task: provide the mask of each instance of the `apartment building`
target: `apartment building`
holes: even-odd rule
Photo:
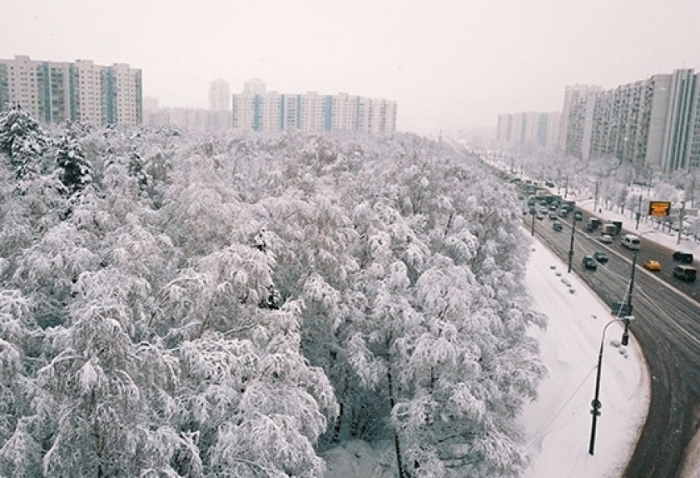
[[[512,145],[531,145],[549,149],[556,149],[558,142],[561,113],[557,112],[525,112],[521,113],[504,114],[498,115],[497,132],[497,141],[503,144]]]
[[[27,56],[16,56],[11,60],[0,59],[0,113],[11,104],[18,104],[33,117],[44,123],[52,123],[64,121],[83,121],[98,125],[109,124],[135,125],[142,122],[142,70],[130,68],[128,64],[116,64],[112,66],[95,65],[91,60],[77,60],[73,62],[59,62],[32,60]]]
[[[143,120],[143,124],[150,126],[158,126],[175,128],[192,132],[207,132],[225,130],[231,128],[231,112],[226,110],[221,110],[198,108],[164,107],[160,107],[157,99],[150,97],[144,97]]]
[[[577,158],[602,157],[611,156],[633,165],[637,172],[651,168],[666,172],[700,168],[700,81],[692,69],[682,69],[669,74],[658,74],[646,79],[607,90],[590,89],[571,94],[577,87],[567,88],[561,129],[566,138],[563,150]]]
[[[282,94],[267,91],[264,84],[259,80],[252,80],[246,83],[242,94],[232,95],[232,118],[233,128],[255,131],[275,132],[289,130],[297,130],[309,133],[339,131],[354,131],[368,133],[383,133],[396,131],[397,107],[395,102],[386,100],[361,97],[342,93],[335,95],[324,95],[317,92],[308,92],[304,94]]]
[[[231,111],[231,96],[229,83],[225,80],[221,79],[216,79],[210,83],[209,92],[209,109],[221,111],[226,110]]]
[[[575,134],[570,139],[575,142],[571,147],[569,143],[570,137],[570,130],[569,125],[572,120],[575,124],[574,129],[580,124],[585,124],[587,115],[590,116],[593,112],[588,110],[590,102],[594,101],[595,96],[598,92],[602,91],[602,87],[595,85],[574,85],[565,88],[564,100],[561,115],[558,145],[558,149],[571,155],[570,151],[583,150],[582,146],[583,140],[583,132],[579,135]]]

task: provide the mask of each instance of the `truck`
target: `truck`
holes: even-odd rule
[[[599,228],[601,224],[601,220],[598,218],[594,217],[590,217],[588,220],[587,229],[588,232],[593,232]]]
[[[601,226],[601,235],[607,235],[612,236],[617,234],[617,229],[615,225],[610,223],[608,223]]]
[[[622,232],[623,222],[621,221],[611,221],[612,224],[615,225],[616,229],[616,234],[620,234],[621,230]]]

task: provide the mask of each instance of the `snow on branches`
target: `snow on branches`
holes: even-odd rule
[[[396,466],[410,476],[515,476],[526,459],[514,419],[526,399],[533,397],[542,372],[535,345],[525,337],[526,327],[542,319],[531,311],[522,280],[527,250],[512,200],[496,188],[489,175],[445,145],[411,135],[368,137],[228,134],[219,138],[194,138],[164,130],[72,129],[57,133],[52,161],[42,161],[49,139],[22,113],[14,110],[0,119],[0,145],[10,167],[0,172],[0,369],[11,381],[0,383],[0,468],[8,475],[105,476],[324,476],[323,450],[344,441],[395,439]]]

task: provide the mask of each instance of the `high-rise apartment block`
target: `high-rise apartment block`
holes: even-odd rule
[[[688,68],[668,74],[654,75],[648,79],[620,86],[614,89],[603,90],[599,87],[587,87],[584,91],[579,87],[567,88],[562,119],[562,136],[567,139],[560,149],[578,158],[613,156],[634,166],[637,172],[651,168],[667,172],[700,168],[700,76]]]
[[[581,128],[586,128],[586,123],[590,126],[595,95],[603,89],[599,86],[591,85],[575,85],[566,87],[565,92],[559,131],[558,148],[562,151],[569,152],[575,156],[582,157],[584,150],[588,151],[588,147],[586,142],[583,137],[583,129],[579,130]]]
[[[497,140],[504,144],[517,145],[533,145],[548,149],[557,149],[561,116],[561,112],[527,112],[525,113],[502,114],[498,116],[497,133]]]
[[[233,95],[233,128],[263,132],[278,132],[292,129],[307,132],[354,131],[368,133],[383,133],[396,131],[397,106],[396,102],[350,95],[343,93],[335,95],[322,95],[315,92],[309,92],[305,94],[280,94],[276,92],[267,92],[264,84],[259,80],[252,80],[246,83],[242,94]]]
[[[229,83],[225,80],[221,79],[217,79],[210,83],[209,96],[209,109],[218,111],[231,110],[231,96]]]
[[[125,64],[116,64],[112,66],[95,65],[91,60],[78,60],[74,62],[57,62],[33,60],[26,56],[16,56],[13,60],[0,60],[0,112],[13,104],[19,104],[22,108],[39,121],[46,123],[54,123],[64,121],[81,121],[101,125],[110,124],[133,125],[142,123],[142,74],[140,69],[134,69]]]

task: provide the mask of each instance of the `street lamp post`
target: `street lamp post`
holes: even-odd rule
[[[607,329],[612,323],[620,321],[625,322],[625,331],[623,334],[623,340],[626,344],[627,329],[629,322],[633,317],[629,316],[630,317],[618,318],[612,320],[606,324],[603,330],[598,357],[595,391],[594,399],[591,403],[592,408],[591,412],[592,416],[592,422],[589,446],[589,454],[594,455],[595,442],[597,423],[597,417],[601,415],[600,411],[602,404],[599,399],[603,353],[604,347],[605,334]]]
[[[532,218],[531,229],[531,236],[534,236],[535,224],[535,214],[532,210],[531,212],[530,210]]]
[[[592,420],[591,433],[589,445],[589,454],[594,456],[595,438],[596,434],[597,418],[601,414],[600,409],[603,406],[599,399],[601,377],[602,363],[605,335],[608,326],[615,322],[621,322],[625,325],[621,341],[622,346],[627,346],[629,341],[629,331],[630,321],[634,319],[633,315],[621,317],[621,308],[618,312],[618,317],[607,323],[603,329],[598,357],[595,391],[594,398],[591,404],[592,408],[591,412],[592,416]],[[628,313],[631,314],[634,283],[634,278],[636,266],[637,252],[635,251],[633,258],[631,274],[626,304]]]

